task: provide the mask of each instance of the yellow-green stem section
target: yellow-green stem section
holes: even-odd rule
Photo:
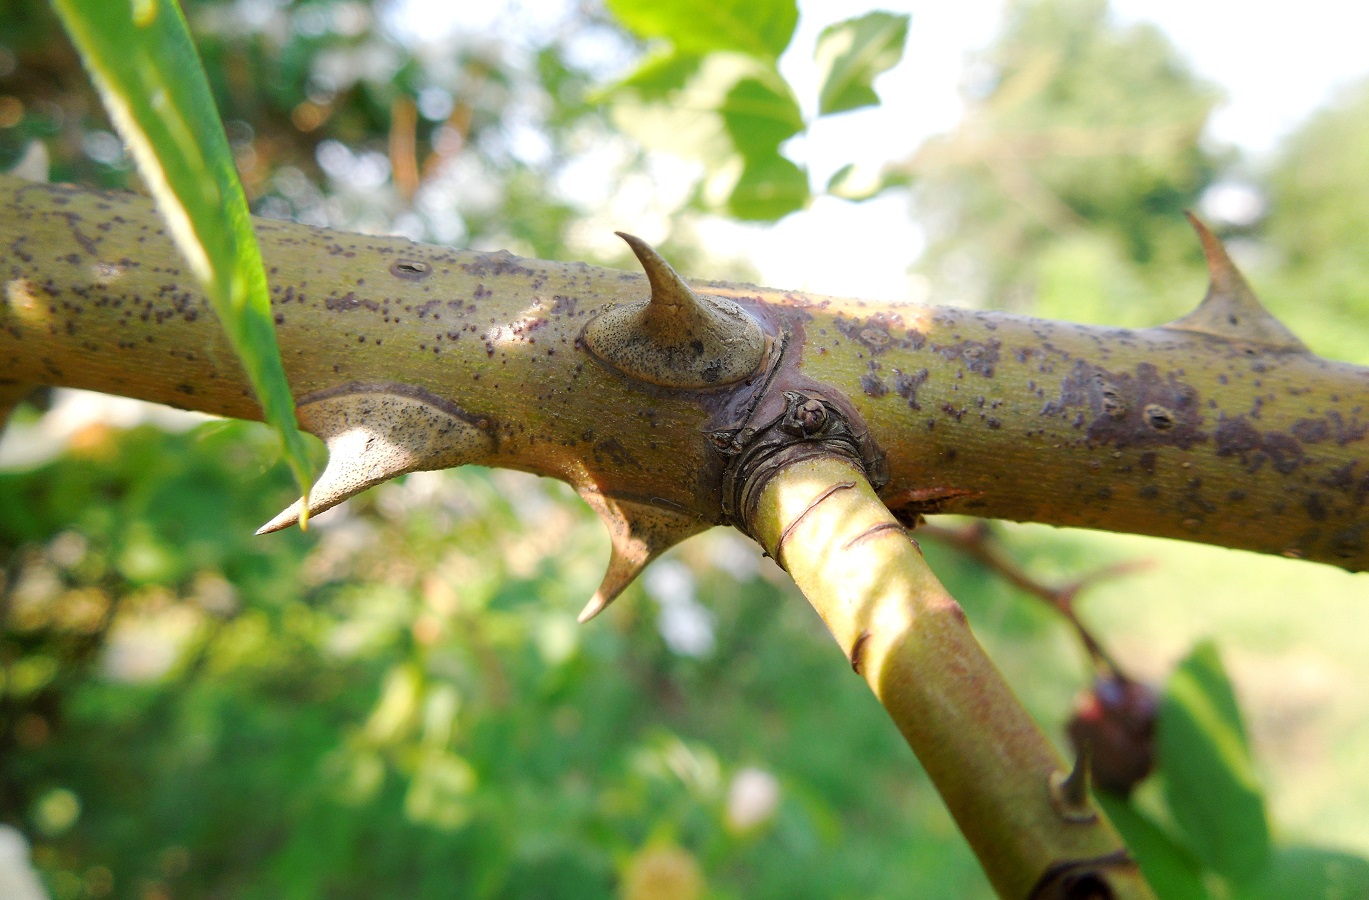
[[[1369,570],[1369,370],[1285,349],[1168,327],[1130,330],[1052,322],[1002,313],[877,304],[734,284],[694,282],[695,289],[740,305],[785,352],[770,393],[821,385],[820,393],[847,401],[890,466],[883,495],[890,505],[1194,540]],[[417,392],[488,426],[495,452],[481,462],[554,476],[586,490],[678,512],[699,523],[721,522],[718,455],[707,434],[741,425],[741,410],[763,376],[709,390],[669,390],[628,376],[589,352],[582,335],[604,314],[648,297],[646,278],[609,269],[466,251],[261,220],[257,236],[268,262],[273,314],[289,381],[301,407],[348,390]],[[254,418],[262,412],[213,313],[145,198],[0,178],[0,387],[46,385],[94,389],[218,414]]]
[[[1066,766],[972,635],[961,608],[940,583],[854,464],[842,458],[817,458],[794,463],[775,475],[765,487],[749,528],[794,579],[915,751],[975,852],[1000,897],[1025,899],[1050,868],[1071,861],[1104,858],[1125,847],[1102,815],[1085,822],[1069,822],[1052,806],[1049,777]],[[1134,865],[1097,868],[1117,898],[1152,897]]]

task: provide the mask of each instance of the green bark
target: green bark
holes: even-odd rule
[[[485,436],[440,463],[483,462],[563,478],[586,495],[654,510],[656,545],[721,521],[720,459],[708,434],[740,424],[750,404],[795,386],[818,384],[850,409],[888,461],[889,480],[880,493],[889,505],[1173,537],[1332,563],[1357,572],[1369,566],[1369,370],[1316,357],[1246,325],[1255,313],[1220,334],[1212,322],[1133,330],[1074,325],[991,312],[881,305],[731,284],[694,283],[705,294],[731,299],[761,323],[770,343],[768,363],[752,378],[711,389],[676,390],[628,378],[584,350],[584,325],[605,309],[646,299],[646,280],[639,274],[436,247],[273,222],[259,222],[285,367],[307,428],[311,403],[355,391],[411,399]],[[5,180],[1,196],[0,249],[6,280],[0,331],[0,377],[11,383],[80,386],[228,416],[258,418],[261,414],[216,322],[145,200]]]

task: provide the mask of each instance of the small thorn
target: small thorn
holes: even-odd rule
[[[1231,260],[1222,242],[1192,212],[1184,212],[1200,239],[1209,272],[1209,286],[1206,294],[1197,308],[1188,314],[1161,327],[1169,329],[1193,332],[1263,346],[1270,350],[1290,352],[1310,352],[1304,343],[1263,306],[1240,271]]]
[[[1062,796],[1073,805],[1082,806],[1088,804],[1091,769],[1091,745],[1086,743],[1080,749],[1074,765],[1065,780],[1061,785]]]
[[[1067,773],[1058,771],[1051,773],[1048,785],[1052,804],[1061,818],[1070,823],[1085,823],[1097,820],[1097,813],[1090,804],[1091,758],[1092,752],[1090,743],[1085,743],[1080,746],[1073,768]]]

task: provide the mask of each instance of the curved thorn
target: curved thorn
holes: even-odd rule
[[[311,489],[308,499],[308,514],[312,516],[327,510],[369,487],[418,468],[419,462],[372,433],[369,429],[359,427],[336,436],[327,442],[329,454],[327,465]],[[301,498],[258,530],[258,535],[279,531],[298,522],[305,498]]]
[[[1072,823],[1085,823],[1097,820],[1097,813],[1092,807],[1090,801],[1091,764],[1092,749],[1090,743],[1084,742],[1080,746],[1074,765],[1069,773],[1053,772],[1049,779],[1048,785],[1051,802],[1056,811],[1064,821]]]
[[[1250,299],[1255,299],[1248,284],[1229,256],[1221,240],[1191,211],[1185,209],[1184,214],[1197,234],[1202,247],[1210,279],[1209,292],[1232,296],[1249,295]]]
[[[1061,786],[1061,792],[1064,799],[1074,806],[1083,806],[1088,804],[1091,774],[1091,744],[1086,742],[1081,745],[1073,767]]]
[[[651,292],[650,307],[653,311],[676,315],[685,314],[689,311],[703,311],[702,301],[666,261],[645,241],[633,235],[623,232],[614,232],[628,244],[641,264],[649,282]]]
[[[388,384],[367,386],[300,405],[298,414],[305,429],[323,438],[328,449],[328,462],[308,496],[307,515],[320,513],[374,485],[408,472],[447,468],[484,459],[493,445],[487,429],[463,419],[441,399],[418,396],[405,386]],[[258,535],[282,530],[298,522],[305,504],[302,498],[256,531]]]
[[[1221,241],[1192,212],[1184,212],[1199,237],[1209,271],[1209,286],[1206,294],[1196,309],[1162,328],[1192,332],[1261,345],[1271,350],[1293,352],[1309,352],[1305,344],[1262,305],[1242,274],[1232,261]]]
[[[707,389],[741,381],[761,370],[768,344],[759,322],[731,299],[696,294],[664,259],[648,243],[626,232],[616,232],[629,245],[643,268],[651,288],[648,300],[616,305],[586,324],[583,334],[584,345],[591,354],[626,376],[662,386],[687,390]]]
[[[681,541],[706,529],[710,525],[695,515],[663,508],[640,502],[607,496],[591,485],[579,488],[579,493],[605,523],[609,533],[611,548],[610,560],[599,588],[576,618],[583,624],[601,613],[631,584],[650,562]]]

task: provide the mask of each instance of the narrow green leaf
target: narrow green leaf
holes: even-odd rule
[[[720,111],[726,128],[742,157],[759,159],[774,156],[781,143],[803,129],[804,125],[798,104],[785,83],[776,77],[779,86],[773,86],[755,78],[745,78],[738,82],[725,97]]]
[[[1369,897],[1369,861],[1345,852],[1307,846],[1287,846],[1276,848],[1268,866],[1260,879],[1240,893],[1241,900],[1285,900],[1292,897],[1301,900],[1354,900]]]
[[[819,37],[815,52],[815,58],[823,75],[819,101],[819,115],[826,115],[879,104],[879,98],[872,86],[874,78],[896,65],[901,58],[906,41],[909,21],[909,15],[876,11],[826,27]]]
[[[756,221],[776,221],[788,214],[803,208],[810,198],[807,174],[791,161],[775,153],[768,157],[749,159],[728,200],[728,211],[738,219]]]
[[[1237,884],[1259,874],[1269,854],[1269,836],[1262,795],[1255,773],[1234,692],[1222,666],[1214,643],[1203,642],[1180,664],[1170,678],[1161,701],[1158,728],[1160,770],[1164,778],[1166,800],[1188,843],[1208,867]]]
[[[1167,833],[1123,798],[1101,791],[1094,797],[1123,838],[1157,897],[1167,900],[1208,900],[1209,896],[1203,881],[1200,867],[1196,859]]]
[[[679,51],[702,54],[718,51],[736,51],[770,61],[776,60],[789,44],[798,18],[796,0],[654,0],[650,2],[635,0],[608,0],[607,7],[626,28],[642,38],[669,39]]]
[[[263,407],[264,419],[281,433],[287,460],[306,496],[312,475],[306,445],[295,421],[294,408],[276,340],[265,274],[245,199],[207,81],[179,6],[172,0],[53,0],[53,4],[78,50],[116,127],[128,144],[177,245],[213,305]]]

